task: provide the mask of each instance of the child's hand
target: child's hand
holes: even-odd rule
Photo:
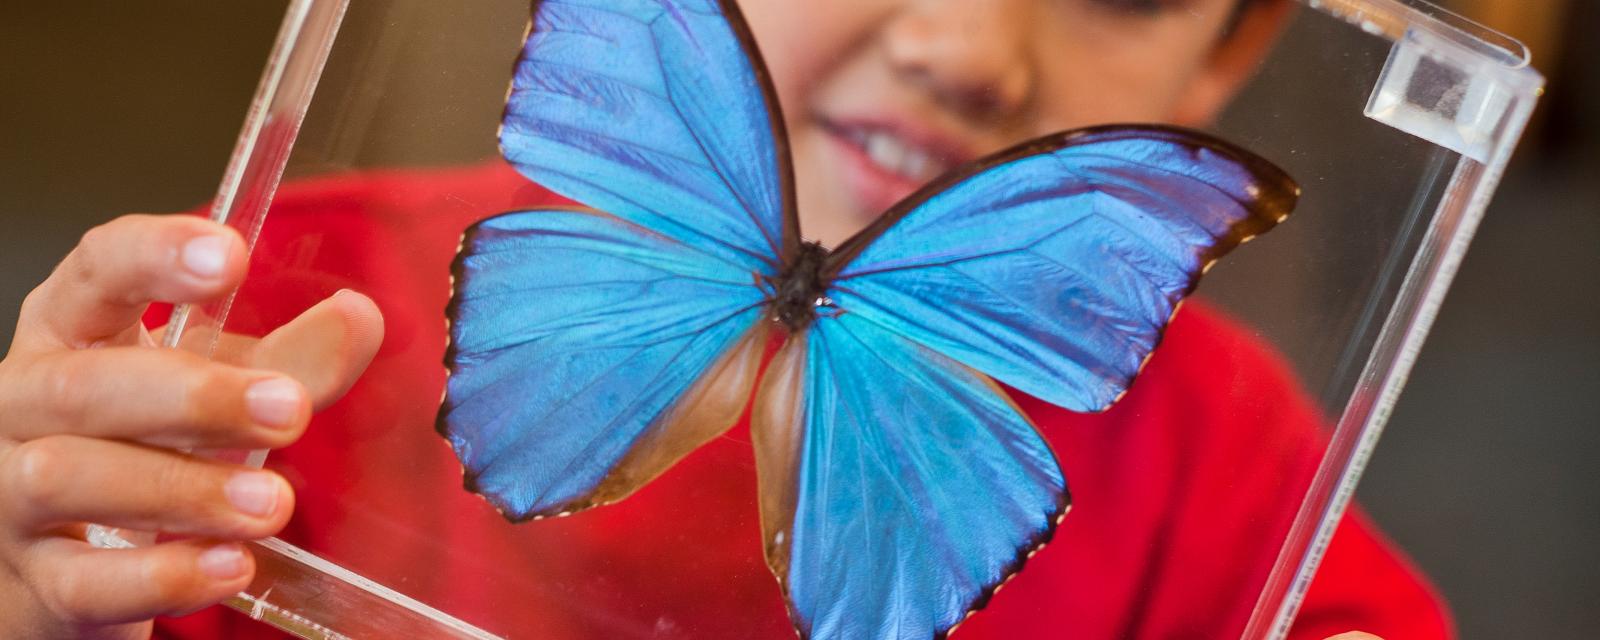
[[[90,231],[50,277],[24,300],[11,350],[0,363],[0,637],[146,637],[152,616],[193,610],[221,600],[249,584],[255,565],[237,541],[270,536],[287,523],[295,497],[287,483],[275,474],[183,455],[169,448],[275,448],[300,437],[314,408],[336,400],[363,370],[382,340],[382,319],[372,301],[358,294],[341,291],[260,341],[224,338],[217,363],[183,351],[157,348],[139,318],[149,302],[206,302],[226,295],[246,271],[245,245],[233,230],[190,216],[127,216]],[[82,541],[86,522],[193,537],[134,550],[96,550]]]

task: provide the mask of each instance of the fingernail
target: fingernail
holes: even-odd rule
[[[241,576],[247,571],[248,565],[246,556],[242,548],[235,544],[221,544],[206,550],[199,556],[198,563],[199,569],[205,574],[215,579],[222,580],[230,580]]]
[[[273,427],[290,427],[298,416],[302,402],[302,392],[300,386],[291,380],[279,377],[262,380],[249,385],[246,394],[246,402],[250,416],[259,423]]]
[[[258,517],[269,517],[275,510],[280,492],[280,484],[276,477],[267,472],[254,471],[239,473],[227,481],[224,487],[224,492],[229,502],[237,509],[246,514]]]
[[[192,238],[182,247],[181,258],[183,265],[192,275],[205,279],[214,279],[221,276],[226,266],[230,242],[226,236],[216,235],[210,235]]]

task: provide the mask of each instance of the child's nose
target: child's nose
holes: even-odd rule
[[[902,7],[886,25],[882,34],[887,55],[896,75],[918,85],[948,107],[971,117],[1002,117],[1016,112],[1030,99],[1034,81],[1028,11],[1030,4],[1027,0],[936,0],[902,3]]]

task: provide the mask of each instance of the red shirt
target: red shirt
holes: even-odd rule
[[[373,296],[385,313],[388,334],[375,362],[347,397],[317,417],[306,438],[269,459],[298,489],[297,515],[282,537],[493,632],[522,637],[793,638],[777,584],[762,561],[753,465],[746,425],[740,424],[625,501],[564,519],[510,525],[482,500],[462,489],[460,465],[433,425],[444,381],[443,356],[450,262],[466,225],[512,208],[559,202],[502,165],[467,170],[366,173],[305,182],[279,193],[229,323],[233,331],[263,333],[342,287]],[[1241,327],[1201,304],[1189,304],[1176,318],[1143,374],[1120,404],[1100,415],[1075,414],[1019,394],[1014,395],[1056,450],[1072,492],[1074,505],[1052,541],[981,611],[962,625],[955,638],[1234,638],[1241,633],[1324,448],[1323,419],[1279,358]],[[1291,637],[1318,639],[1355,628],[1402,640],[1452,637],[1448,615],[1426,583],[1358,512],[1344,518]],[[228,610],[214,608],[183,619],[159,621],[158,635],[189,638],[274,636],[267,627]]]

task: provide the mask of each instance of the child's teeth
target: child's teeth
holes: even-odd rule
[[[914,151],[908,153],[903,161],[903,165],[899,170],[901,174],[918,180],[926,179],[925,175],[932,164],[931,159],[924,153]]]
[[[864,147],[867,155],[874,163],[887,170],[915,180],[926,180],[941,172],[938,162],[927,153],[909,146],[889,134],[875,132],[867,135]]]
[[[868,156],[873,162],[890,171],[900,173],[909,151],[906,147],[886,134],[874,133],[869,136],[865,148]]]

